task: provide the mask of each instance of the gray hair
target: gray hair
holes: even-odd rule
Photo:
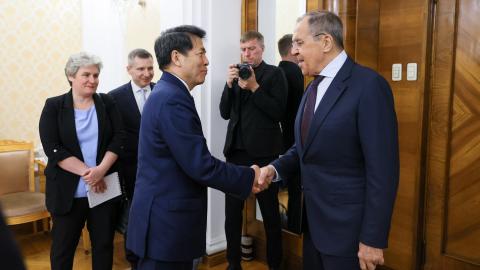
[[[99,57],[95,55],[84,52],[80,52],[74,54],[70,56],[65,66],[65,74],[68,80],[69,75],[70,76],[74,77],[80,68],[93,65],[97,66],[97,67],[99,71],[102,69],[103,65]]]
[[[308,17],[308,23],[310,32],[314,39],[319,39],[318,35],[322,33],[326,33],[332,36],[337,47],[344,49],[343,40],[343,24],[340,18],[335,14],[331,12],[327,11],[313,11],[307,13],[303,15],[297,19],[297,23]]]
[[[262,47],[263,49],[264,47],[264,39],[263,35],[259,32],[257,31],[252,30],[245,32],[241,35],[240,42],[243,43],[256,39],[260,44]]]
[[[147,50],[140,48],[139,48],[132,50],[128,55],[128,64],[129,66],[133,65],[134,61],[135,58],[137,57],[143,59],[153,58],[152,54],[150,54]]]

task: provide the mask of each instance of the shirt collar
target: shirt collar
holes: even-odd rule
[[[176,75],[172,73],[171,74],[181,81],[185,86],[189,93],[190,93],[191,90],[189,88],[186,82],[182,79]]]
[[[151,92],[151,89],[150,84],[149,84],[143,88],[142,88],[137,85],[132,81],[131,82],[131,86],[134,93],[136,93],[140,91],[142,89],[146,89],[148,93],[150,90]]]
[[[342,50],[342,52],[335,57],[320,73],[319,75],[331,78],[335,77],[345,62],[348,56],[344,50]]]

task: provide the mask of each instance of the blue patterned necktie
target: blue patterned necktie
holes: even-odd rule
[[[320,75],[319,76],[315,76],[315,78],[309,86],[306,92],[307,96],[304,108],[301,124],[301,140],[302,146],[305,144],[314,114],[318,86],[323,79],[325,77]]]

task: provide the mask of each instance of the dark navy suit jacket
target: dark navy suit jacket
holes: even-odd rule
[[[137,166],[137,161],[138,145],[140,125],[141,115],[132,90],[131,82],[129,82],[109,92],[109,95],[114,98],[123,121],[124,129],[125,127],[126,137],[124,143],[124,155],[119,160],[120,165],[119,170],[120,176],[125,185],[126,192],[130,199],[133,195]],[[151,90],[153,90],[154,84],[150,83]]]
[[[357,256],[359,241],[367,245],[379,248],[386,248],[391,218],[399,177],[399,164],[397,123],[392,92],[387,82],[378,73],[354,63],[349,57],[337,74],[327,90],[316,111],[304,147],[300,142],[300,127],[306,95],[302,99],[295,123],[295,144],[287,151],[285,155],[273,163],[282,179],[300,170],[304,194],[304,200],[310,233],[315,247],[322,253],[339,256]]]
[[[161,261],[187,261],[204,255],[206,242],[207,200],[207,187],[212,187],[244,199],[250,194],[254,177],[253,169],[225,163],[213,157],[208,150],[193,98],[183,83],[170,73],[164,72],[144,106],[140,130],[138,172],[129,220],[127,247],[139,256]]]

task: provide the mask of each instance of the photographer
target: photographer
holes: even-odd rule
[[[243,64],[231,64],[228,69],[227,81],[222,94],[220,105],[220,111],[222,118],[229,120],[224,152],[227,161],[236,164],[249,166],[255,164],[262,166],[268,164],[282,153],[283,146],[281,129],[279,123],[283,118],[286,107],[288,93],[286,80],[281,70],[274,66],[266,64],[263,60],[264,44],[263,36],[259,32],[249,31],[241,35],[240,44]],[[277,194],[279,189],[274,183],[270,188],[256,195],[261,209],[267,241],[267,259],[270,269],[279,269],[282,257],[281,227]],[[225,209],[226,216],[225,225],[227,244],[227,259],[229,263],[229,269],[242,269],[240,264],[241,254],[242,211],[244,206],[244,201],[226,194]]]

